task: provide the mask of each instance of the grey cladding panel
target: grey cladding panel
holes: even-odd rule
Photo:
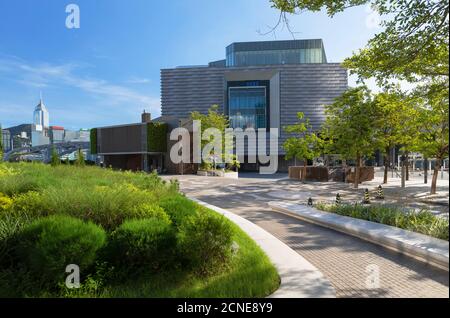
[[[166,69],[161,71],[162,109],[162,116],[187,117],[194,110],[206,113],[210,106],[214,104],[219,104],[222,110],[225,102],[226,87],[225,74],[230,72],[243,71],[251,72],[255,71],[260,72],[267,71],[280,73],[280,127],[296,123],[296,113],[303,112],[317,130],[324,121],[324,105],[330,104],[346,89],[348,84],[347,71],[335,62],[327,64],[311,64],[241,67],[215,68],[196,68]],[[281,128],[280,135],[280,152],[282,142],[288,137]]]
[[[162,116],[172,116],[180,118],[185,118],[189,116],[192,111],[198,111],[204,113],[214,104],[219,105],[220,110],[223,111],[224,97],[224,78],[222,68],[181,68],[179,69],[169,69],[161,70],[161,91]]]

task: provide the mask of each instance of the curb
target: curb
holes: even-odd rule
[[[223,209],[199,200],[188,196],[188,198],[197,203],[221,214],[241,228],[250,238],[254,240],[261,249],[265,252],[276,268],[280,277],[281,282],[279,288],[268,298],[336,298],[336,293],[330,282],[324,276],[320,271],[287,245],[263,229],[251,222],[235,214]]]
[[[276,211],[287,214],[311,223],[338,231],[370,242],[384,247],[426,263],[440,268],[449,271],[449,242],[421,234],[386,225],[321,211],[314,208],[286,202],[277,202],[273,201],[268,203],[269,207]]]

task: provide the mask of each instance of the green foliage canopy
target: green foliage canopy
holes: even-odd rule
[[[283,147],[286,152],[286,159],[296,158],[302,160],[311,160],[320,155],[320,151],[322,143],[322,141],[313,130],[308,118],[304,119],[304,115],[301,111],[297,114],[298,122],[296,124],[284,127],[285,133],[296,135],[291,137],[290,137],[284,142]]]
[[[355,159],[365,156],[371,156],[379,147],[375,128],[373,124],[376,119],[376,114],[372,106],[372,97],[370,91],[364,86],[355,88],[351,88],[338,97],[333,104],[326,106],[326,112],[327,118],[323,126],[322,134],[327,141],[327,152],[332,153],[339,153],[345,159]]]

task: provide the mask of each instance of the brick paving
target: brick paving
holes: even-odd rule
[[[449,297],[449,277],[447,272],[425,264],[368,242],[328,229],[305,222],[290,216],[275,212],[267,207],[267,202],[275,200],[282,200],[303,201],[304,197],[298,189],[299,185],[286,181],[247,179],[234,180],[221,178],[187,176],[176,176],[180,181],[182,191],[201,200],[231,211],[253,222],[266,230],[284,242],[319,269],[330,281],[336,289],[337,297]],[[379,286],[375,285],[377,276],[370,272],[371,268],[379,268]],[[310,185],[303,190],[306,196],[311,194],[312,189]],[[368,285],[373,277],[372,285]]]

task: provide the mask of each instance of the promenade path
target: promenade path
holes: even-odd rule
[[[447,272],[354,237],[302,221],[296,218],[273,211],[267,206],[267,202],[281,200],[302,203],[310,196],[334,196],[335,192],[345,190],[349,185],[332,183],[320,184],[304,184],[284,178],[278,175],[266,177],[250,174],[244,174],[238,180],[214,177],[202,177],[193,175],[175,176],[164,176],[165,180],[175,178],[179,180],[181,191],[192,197],[227,210],[247,219],[264,229],[285,243],[320,270],[336,289],[337,297],[449,297],[449,277]],[[377,286],[373,269],[379,269],[379,283]]]

